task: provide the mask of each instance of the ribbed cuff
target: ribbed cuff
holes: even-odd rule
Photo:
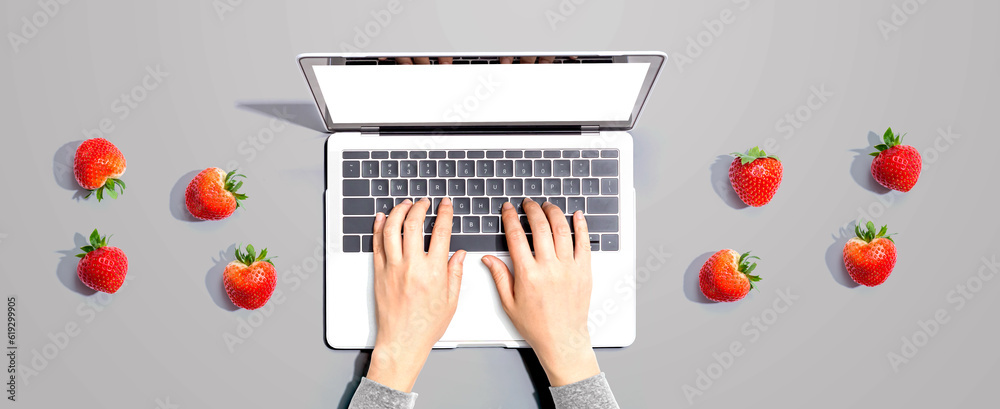
[[[368,409],[382,408],[403,409],[413,409],[418,393],[408,393],[397,390],[363,377],[355,393],[349,408]]]
[[[586,379],[563,386],[549,388],[554,400],[555,407],[561,409],[565,408],[608,409],[619,409],[618,405],[603,372],[602,373]]]

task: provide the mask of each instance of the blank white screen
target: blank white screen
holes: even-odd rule
[[[314,66],[315,75],[334,123],[463,123],[629,121],[650,63],[609,63],[605,64],[501,64],[479,65],[334,65]]]

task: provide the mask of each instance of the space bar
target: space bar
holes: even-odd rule
[[[450,247],[449,251],[452,252],[462,249],[468,252],[481,252],[508,251],[506,236],[498,234],[488,234],[486,235],[452,235],[450,243]],[[429,249],[430,240],[431,236],[426,234],[424,242],[425,252]]]

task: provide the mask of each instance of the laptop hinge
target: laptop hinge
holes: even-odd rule
[[[599,134],[600,130],[599,126],[593,125],[584,125],[586,126],[581,126],[581,135],[588,136],[594,136]]]
[[[363,126],[360,131],[362,135],[379,135],[379,127],[375,126]]]

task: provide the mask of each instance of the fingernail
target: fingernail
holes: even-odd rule
[[[525,197],[524,200],[526,202],[534,202],[534,200],[529,197]]]
[[[583,220],[583,215],[582,211],[581,211],[577,210],[579,211],[574,212],[574,218],[577,220]]]
[[[491,259],[486,256],[483,256],[481,259],[484,264],[488,267],[491,267],[492,261]]]
[[[412,204],[412,201],[409,199],[403,199],[405,200],[400,203],[402,204]]]
[[[513,205],[509,202],[505,202],[502,206],[502,208],[506,210],[513,209]]]
[[[425,197],[423,198],[421,198],[420,201],[425,202],[429,201],[429,199]]]
[[[467,253],[465,251],[461,251],[461,253],[459,256],[459,263],[464,263],[466,256]]]
[[[451,199],[448,197],[444,197],[446,198],[443,198],[440,204],[443,205],[451,205],[452,203]]]
[[[380,212],[378,212],[376,216],[376,220],[379,221],[380,221],[385,217],[384,213]]]

